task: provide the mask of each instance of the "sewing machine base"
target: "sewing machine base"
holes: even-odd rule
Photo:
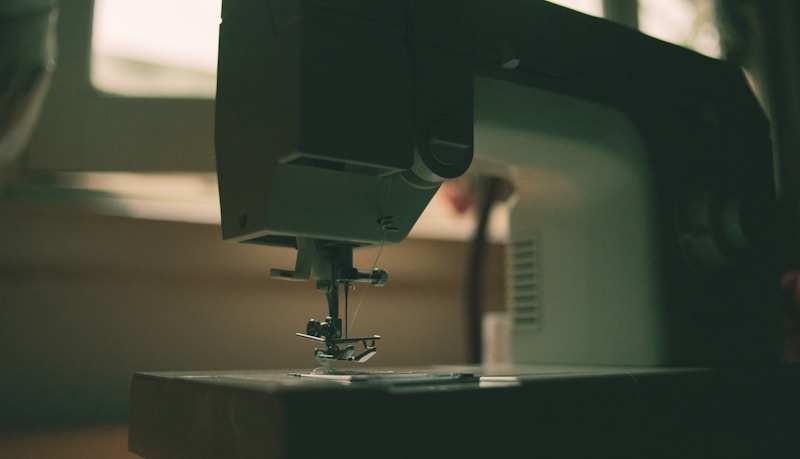
[[[510,457],[521,452],[552,454],[562,457],[612,456],[617,457],[778,457],[790,451],[800,424],[800,367],[761,366],[720,369],[682,369],[539,367],[510,368],[491,370],[478,367],[434,367],[403,370],[406,374],[469,374],[477,377],[405,384],[389,379],[338,380],[297,377],[293,371],[170,372],[141,373],[134,375],[131,392],[129,450],[147,458],[198,457],[268,457],[272,458],[341,457]]]

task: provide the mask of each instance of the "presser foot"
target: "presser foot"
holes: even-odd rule
[[[373,357],[377,351],[375,344],[381,337],[377,335],[369,337],[347,338],[327,338],[301,333],[296,333],[296,336],[318,342],[325,343],[326,348],[314,348],[315,358],[324,366],[329,366],[332,361],[351,361],[363,363]],[[356,354],[356,348],[353,343],[360,343],[363,345],[363,349],[360,353]]]

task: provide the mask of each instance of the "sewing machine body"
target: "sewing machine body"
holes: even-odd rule
[[[309,0],[270,7],[260,1],[225,2],[221,30],[217,106],[217,154],[224,238],[228,240],[282,245],[299,249],[296,271],[278,271],[280,277],[321,279],[331,285],[329,256],[307,248],[329,245],[356,247],[399,242],[405,237],[443,179],[484,170],[508,179],[514,187],[507,257],[508,303],[512,319],[512,362],[639,365],[695,365],[772,360],[779,350],[777,320],[777,276],[770,264],[770,213],[776,197],[768,125],[739,68],[647,37],[635,31],[544,2],[412,2],[407,5],[366,2],[329,3]]]

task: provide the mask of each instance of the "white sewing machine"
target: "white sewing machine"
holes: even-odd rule
[[[775,315],[768,312],[777,277],[768,269],[766,220],[775,195],[768,125],[739,69],[601,21],[541,2],[447,2],[399,4],[286,2],[284,9],[258,6],[257,2],[226,2],[221,30],[217,106],[217,157],[224,238],[235,241],[283,245],[299,249],[295,271],[275,270],[273,276],[317,280],[320,289],[328,292],[329,317],[339,322],[337,285],[358,281],[384,282],[352,268],[352,248],[403,240],[443,180],[464,174],[475,157],[474,170],[500,171],[514,186],[507,274],[515,362],[645,365],[715,364],[769,359],[775,353]],[[343,328],[332,322],[329,339]]]
[[[348,375],[347,385],[273,373],[141,374],[133,380],[130,449],[154,457],[213,451],[269,451],[281,457],[302,457],[315,412],[336,413],[331,422],[371,424],[347,450],[366,453],[393,437],[388,427],[410,429],[400,455],[496,453],[494,437],[520,436],[502,448],[525,441],[525,428],[493,427],[489,420],[506,417],[528,402],[558,418],[560,410],[620,410],[609,425],[597,414],[581,416],[580,426],[598,429],[589,437],[605,443],[627,429],[640,429],[634,415],[647,388],[680,387],[684,377],[718,382],[716,373],[655,368],[776,363],[780,350],[777,274],[772,266],[768,220],[775,198],[769,127],[739,68],[653,39],[637,32],[541,1],[427,2],[227,0],[223,5],[218,72],[216,147],[224,239],[297,248],[295,269],[273,269],[273,278],[314,279],[328,301],[327,319],[310,322],[300,336],[318,342],[317,359],[327,364],[337,360],[365,361],[377,351],[377,336],[345,337],[339,309],[341,293],[353,282],[386,283],[385,271],[359,272],[351,263],[354,248],[402,242],[443,180],[475,171],[500,175],[513,185],[507,258],[512,361],[525,371],[491,375],[475,369],[438,373],[446,378],[413,385]],[[530,373],[531,364],[572,365],[571,376]],[[539,421],[547,446],[562,434],[546,420]],[[544,402],[545,393],[569,403]],[[315,437],[341,435],[324,429]],[[413,449],[427,440],[431,448]],[[458,447],[447,438],[459,435]]]

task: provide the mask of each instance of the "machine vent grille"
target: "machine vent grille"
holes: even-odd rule
[[[539,266],[541,261],[540,246],[540,239],[538,231],[529,231],[524,238],[514,239],[506,246],[506,268],[507,308],[514,326],[537,330],[541,329],[541,289],[539,275]]]

